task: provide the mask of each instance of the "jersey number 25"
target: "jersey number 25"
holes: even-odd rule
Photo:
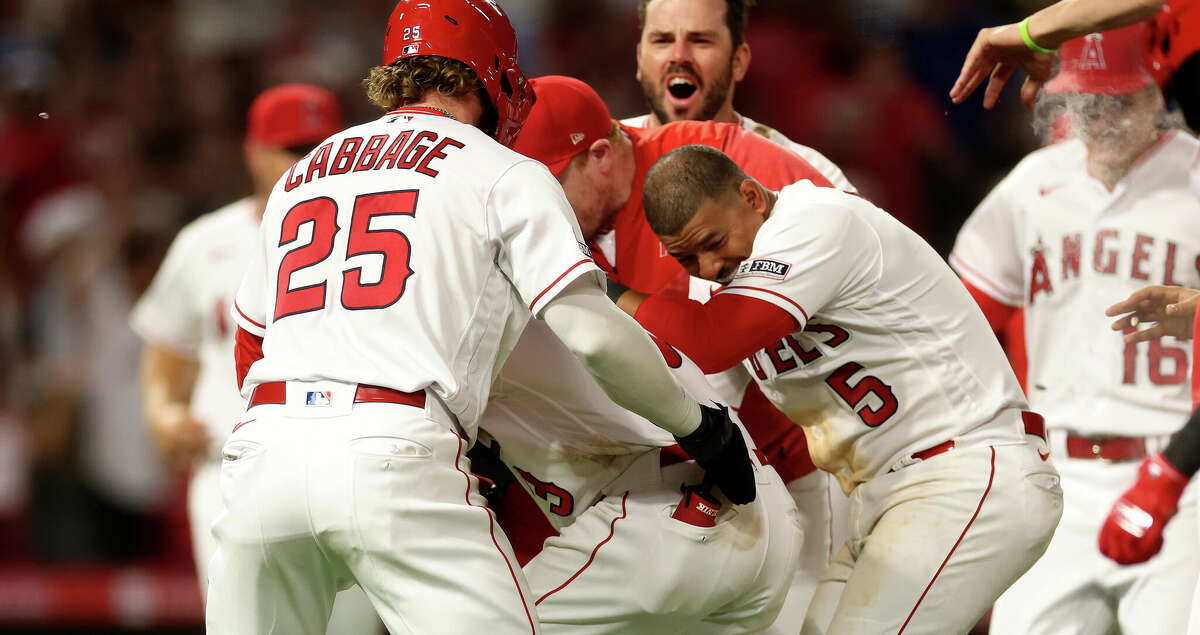
[[[352,214],[345,259],[365,254],[379,254],[383,258],[378,282],[362,283],[362,266],[342,270],[341,305],[347,309],[356,310],[384,308],[393,304],[403,295],[407,280],[413,273],[410,267],[410,243],[402,232],[392,229],[371,229],[370,224],[373,218],[393,215],[414,216],[418,193],[415,189],[360,195],[356,197]],[[332,254],[335,236],[341,228],[337,225],[338,207],[334,199],[319,197],[296,204],[283,217],[279,247],[297,241],[300,226],[313,222],[312,239],[309,243],[293,247],[282,257],[277,282],[274,321],[293,315],[324,309],[326,302],[326,281],[294,289],[290,288],[292,273],[320,263]]]

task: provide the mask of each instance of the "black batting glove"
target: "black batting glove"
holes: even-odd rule
[[[731,419],[725,407],[712,407],[701,404],[702,420],[698,428],[685,437],[675,437],[680,446],[706,471],[706,481],[709,477],[733,504],[746,504],[754,501],[756,495],[754,469],[744,438]]]

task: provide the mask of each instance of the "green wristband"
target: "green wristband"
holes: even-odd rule
[[[1053,54],[1057,53],[1058,49],[1048,49],[1040,46],[1034,42],[1029,33],[1028,28],[1028,24],[1032,16],[1029,16],[1020,23],[1019,31],[1023,42],[1029,49],[1039,53],[1048,54]]]

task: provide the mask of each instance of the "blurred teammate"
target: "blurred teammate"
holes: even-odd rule
[[[238,392],[233,363],[234,327],[227,314],[257,238],[259,224],[272,186],[295,162],[343,125],[341,109],[332,93],[313,85],[289,84],[263,91],[250,106],[244,157],[254,185],[253,194],[198,219],[180,231],[148,292],[143,296],[130,317],[134,329],[147,343],[143,357],[141,378],[145,411],[152,431],[169,463],[179,469],[192,469],[188,493],[188,509],[194,553],[202,594],[207,592],[208,565],[216,546],[210,530],[222,507],[218,482],[220,464],[219,451],[232,425],[244,411],[245,401]],[[329,633],[365,633],[378,626],[377,617],[360,589],[339,594],[329,626]]]
[[[1061,493],[1042,441],[1041,418],[1024,410],[1026,403],[999,345],[967,292],[932,248],[895,219],[857,196],[803,182],[773,192],[749,177],[725,155],[707,146],[684,146],[661,158],[647,176],[644,195],[647,218],[672,254],[691,273],[725,285],[706,303],[665,295],[622,297],[644,327],[689,354],[706,373],[746,363],[769,399],[804,430],[816,465],[834,474],[850,497],[850,537],[824,573],[805,620],[803,633],[962,633],[970,629],[1000,592],[1042,553],[1061,512]]]
[[[473,441],[492,378],[531,317],[542,318],[612,399],[668,430],[732,504],[747,504],[755,499],[754,470],[741,435],[723,409],[698,405],[670,374],[653,342],[609,302],[561,189],[544,167],[509,150],[534,99],[518,66],[515,33],[499,6],[486,0],[405,1],[398,3],[387,24],[382,65],[371,70],[365,84],[371,100],[390,111],[375,121],[337,133],[292,167],[274,187],[232,314],[238,325],[237,367],[249,405],[222,450],[221,487],[226,506],[213,529],[219,546],[211,568],[207,622],[210,633],[312,633],[323,627],[335,591],[355,583],[363,588],[391,632],[531,633],[539,630],[527,583],[477,489],[464,454]]]
[[[559,531],[524,568],[545,632],[566,634],[757,633],[770,624],[782,606],[796,567],[802,537],[795,509],[781,480],[769,466],[756,469],[757,498],[752,504],[733,508],[718,492],[705,492],[701,470],[682,453],[669,434],[614,404],[544,324],[530,322],[493,385],[490,401],[481,419],[480,442],[507,464],[550,522]],[[669,345],[658,343],[667,365],[695,399],[705,403],[721,403],[697,367]]]
[[[989,194],[962,228],[950,260],[978,297],[990,298],[988,313],[1024,308],[1029,366],[1028,385],[1031,405],[1046,416],[1051,444],[1063,482],[1065,505],[1062,521],[1044,557],[995,604],[991,627],[994,634],[1081,632],[1183,633],[1200,560],[1194,497],[1186,496],[1177,520],[1168,527],[1164,551],[1141,566],[1120,567],[1100,555],[1096,539],[1113,499],[1135,479],[1140,461],[1162,449],[1190,409],[1187,386],[1190,351],[1170,343],[1126,344],[1110,336],[1102,313],[1113,298],[1124,296],[1150,281],[1197,286],[1200,276],[1194,264],[1200,253],[1200,226],[1193,222],[1200,205],[1188,179],[1200,142],[1172,126],[1158,89],[1143,66],[1144,24],[1072,40],[1063,47],[1061,71],[1047,84],[1034,110],[1041,128],[1065,124],[1073,139],[1031,153]]]

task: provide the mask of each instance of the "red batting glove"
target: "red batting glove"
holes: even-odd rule
[[[1172,465],[1160,454],[1155,454],[1143,461],[1139,469],[1136,482],[1116,501],[1102,527],[1099,536],[1099,548],[1104,555],[1120,564],[1126,565],[1144,562],[1156,554],[1161,549],[1163,542],[1162,532],[1166,523],[1176,513],[1179,499],[1189,479]]]

